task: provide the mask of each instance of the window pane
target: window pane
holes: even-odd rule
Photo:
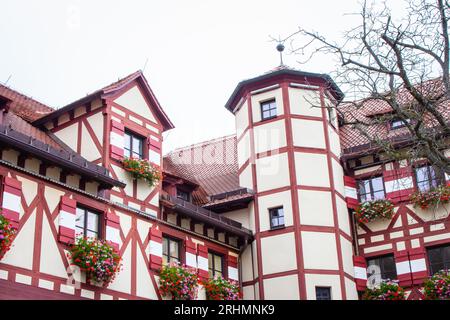
[[[76,211],[76,227],[78,227],[82,229],[84,229],[84,222],[85,210],[80,208],[77,208]]]
[[[163,265],[167,265],[168,263],[168,257],[167,256],[163,254],[162,259],[162,263]]]
[[[378,191],[374,192],[374,196],[372,197],[376,200],[377,199],[383,199],[385,198],[385,194],[383,190],[382,191]]]
[[[124,148],[130,150],[131,148],[131,136],[127,133],[125,133],[124,136]]]
[[[416,174],[417,180],[418,182],[427,181],[428,179],[427,167],[419,167],[421,168],[416,168]]]
[[[271,111],[270,109],[270,115],[271,117],[275,117],[277,114],[277,113],[276,109],[272,109]]]
[[[271,117],[271,115],[270,111],[264,111],[263,113],[263,117],[261,118],[266,119]]]
[[[278,225],[278,218],[272,218],[271,221],[272,221],[272,225],[273,227],[277,227]]]
[[[222,257],[217,255],[215,255],[214,260],[214,266],[216,271],[218,271],[222,272]]]
[[[83,228],[81,228],[77,226],[76,225],[75,234],[77,238],[82,237],[84,236],[84,232]]]
[[[98,228],[99,224],[98,215],[94,213],[90,212],[88,212],[87,219],[88,217],[87,224],[87,229],[94,232],[98,232]]]
[[[92,232],[94,231],[87,230],[86,236],[88,237],[97,238],[98,238],[98,233],[96,232]]]
[[[279,218],[278,221],[279,226],[284,226],[285,222],[284,221],[284,216],[283,216]]]
[[[141,152],[141,139],[140,139],[136,137],[132,137],[133,141],[132,146],[133,152],[140,154]]]
[[[280,217],[284,217],[284,209],[283,208],[279,208],[278,210],[277,208],[278,216]]]
[[[162,241],[162,247],[163,255],[168,255],[169,252],[168,247],[168,240],[167,238],[163,238]]]
[[[171,240],[170,243],[170,256],[178,258],[179,256],[179,243],[177,241]]]
[[[130,150],[126,149],[124,149],[124,157],[130,158],[131,152],[130,154]]]
[[[316,300],[331,300],[331,289],[326,287],[316,287]]]
[[[383,180],[382,177],[377,177],[372,179],[372,185],[374,193],[376,191],[384,190]]]
[[[208,253],[208,263],[209,269],[212,269],[213,267],[213,257],[211,253]]]

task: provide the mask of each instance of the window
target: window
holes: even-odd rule
[[[410,123],[411,121],[410,119],[406,119],[405,121],[398,119],[392,119],[390,123],[390,128],[391,130],[401,128],[407,125],[406,124],[406,123]]]
[[[431,274],[432,275],[441,270],[446,269],[450,269],[450,244],[445,244],[447,245],[431,248],[427,250],[428,257],[430,270]]]
[[[367,268],[368,284],[373,285],[377,284],[383,280],[393,280],[397,278],[395,261],[393,255],[387,255],[379,257],[372,258],[367,260]]]
[[[384,182],[382,177],[375,177],[371,178],[365,179],[358,181],[358,190],[361,203],[362,202],[379,199],[385,198]]]
[[[215,278],[213,277],[219,276],[223,277],[223,256],[212,252],[208,252],[208,260],[209,274],[210,278]]]
[[[436,168],[427,164],[426,166],[418,167],[415,168],[415,174],[417,186],[420,191],[427,191],[434,188],[438,187],[444,180],[443,173]]]
[[[179,189],[177,187],[177,198],[181,199],[188,202],[190,201],[190,193]]]
[[[77,207],[76,212],[76,221],[75,225],[76,229],[75,231],[77,237],[84,237],[82,236],[90,237],[99,238],[100,234],[99,235],[100,225],[100,220],[99,218],[100,214],[96,212],[86,208],[82,207]]]
[[[162,242],[163,249],[162,256],[162,261],[163,265],[166,265],[172,263],[180,263],[180,241],[172,238],[167,237],[163,237]]]
[[[129,158],[132,157],[142,159],[144,158],[143,151],[144,142],[144,138],[143,138],[132,133],[128,131],[126,131],[124,135],[124,156]]]
[[[262,102],[261,105],[261,119],[264,120],[270,119],[276,117],[277,115],[276,101],[274,100],[269,100],[271,101]]]
[[[275,229],[284,227],[285,226],[284,217],[284,212],[283,207],[279,207],[275,208],[269,209],[270,223],[271,229]]]
[[[316,300],[331,300],[331,288],[329,287],[316,287]]]

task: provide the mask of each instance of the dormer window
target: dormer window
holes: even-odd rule
[[[274,98],[273,100],[265,101],[266,102],[261,102],[261,119],[263,120],[267,120],[273,118],[277,116],[277,111],[276,102]]]
[[[190,202],[190,200],[191,196],[189,192],[183,190],[177,189],[177,198],[181,199],[185,201]]]
[[[409,119],[402,120],[400,119],[392,119],[390,123],[390,129],[392,130],[404,127],[406,126],[406,123],[410,123],[412,121]]]
[[[129,158],[132,157],[142,159],[144,159],[144,138],[133,133],[129,131],[125,131],[124,136],[124,156]]]

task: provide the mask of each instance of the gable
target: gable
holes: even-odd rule
[[[133,86],[114,100],[114,102],[127,109],[137,114],[154,123],[158,123],[151,109],[151,106],[147,102],[141,92],[137,84]]]

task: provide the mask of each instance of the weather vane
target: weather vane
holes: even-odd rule
[[[281,41],[280,39],[279,42],[276,47],[277,50],[280,54],[280,66],[284,66],[283,59],[283,54],[282,54],[285,48],[285,47]]]

